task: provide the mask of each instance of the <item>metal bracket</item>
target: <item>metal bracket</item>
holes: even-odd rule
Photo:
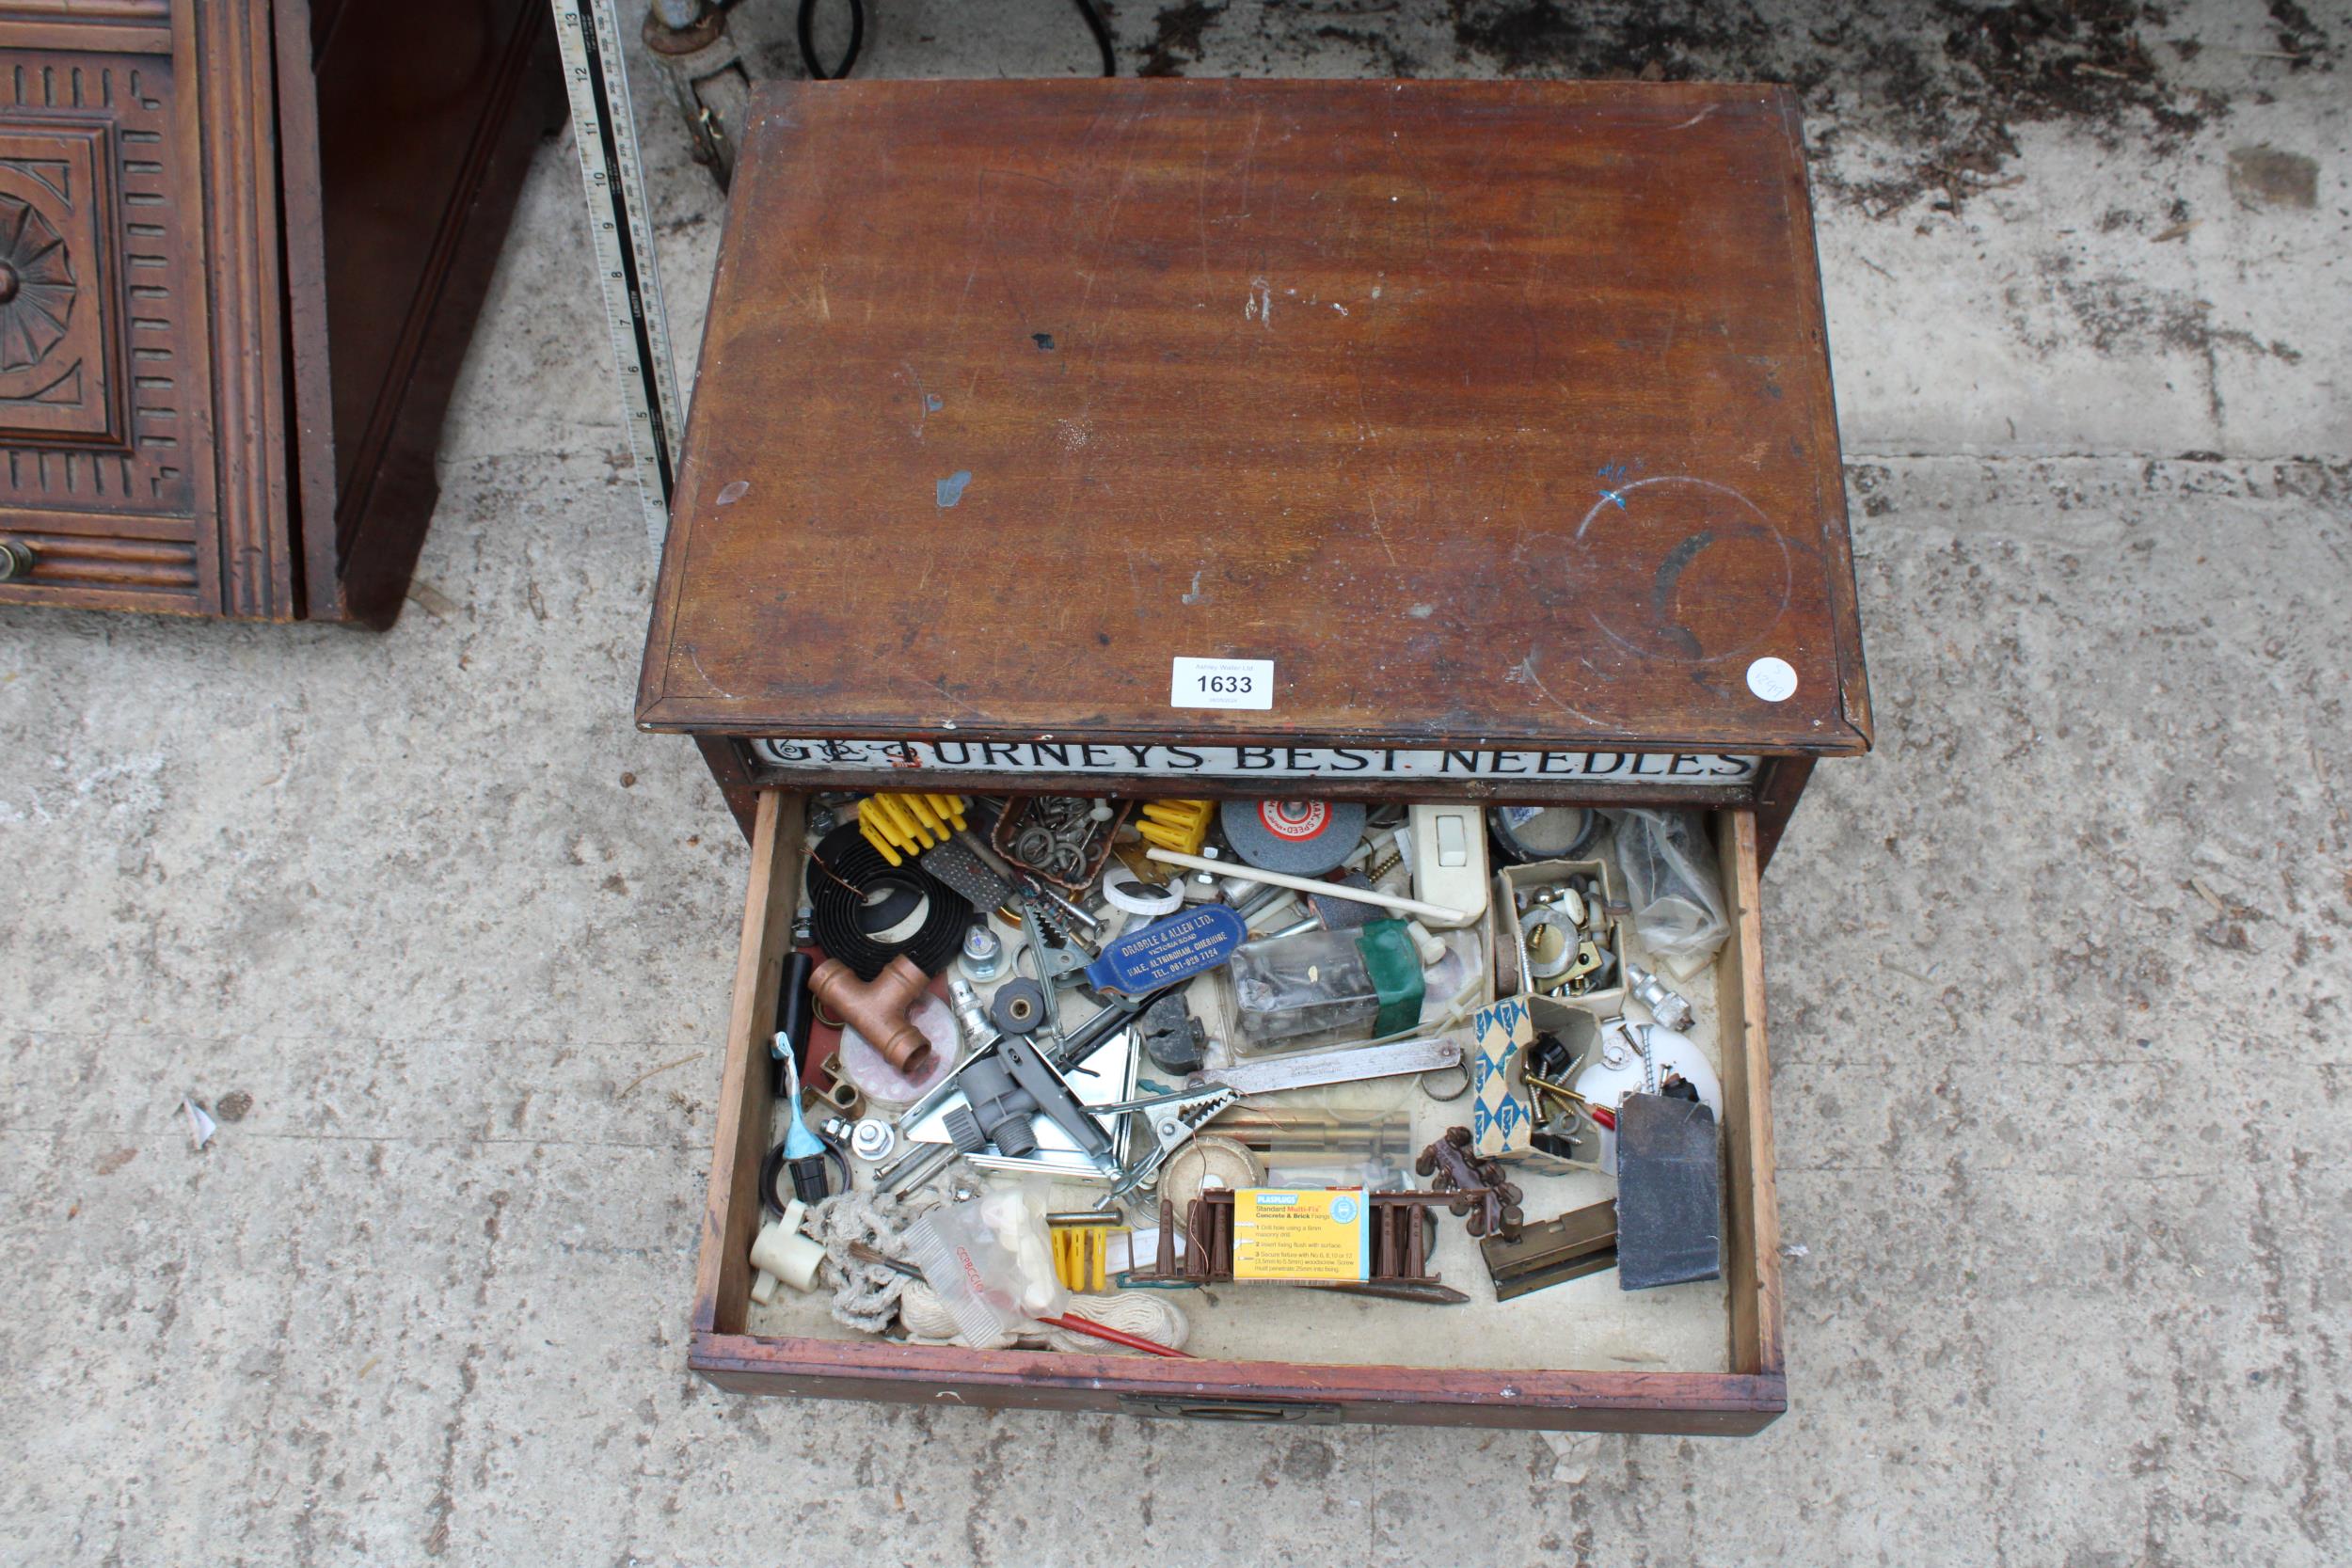
[[[1118,1172],[1110,1189],[1095,1208],[1105,1209],[1129,1193],[1151,1182],[1172,1153],[1211,1119],[1240,1101],[1240,1094],[1219,1085],[1140,1099],[1094,1108],[1098,1116],[1133,1115],[1141,1118],[1150,1130],[1154,1146]]]
[[[1492,1235],[1482,1242],[1482,1255],[1492,1278],[1498,1301],[1506,1301],[1536,1290],[1599,1272],[1616,1265],[1616,1204],[1612,1198],[1546,1221],[1527,1225],[1514,1241]]]
[[[605,301],[625,422],[637,475],[648,538],[657,553],[664,542],[683,420],[660,287],[619,28],[613,11],[620,0],[551,0],[558,47],[564,63],[596,259]]]
[[[736,142],[730,126],[740,127],[746,119],[751,84],[748,71],[728,30],[725,12],[713,9],[684,27],[670,27],[657,9],[647,11],[642,36],[649,53],[660,67],[672,101],[687,126],[695,160],[709,168],[723,192],[730,187],[736,161]]]

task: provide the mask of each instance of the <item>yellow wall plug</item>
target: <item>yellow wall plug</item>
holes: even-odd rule
[[[1144,839],[1154,847],[1188,854],[1198,854],[1205,841],[1213,815],[1213,803],[1206,800],[1166,800],[1146,801],[1136,827]]]
[[[894,867],[903,863],[902,851],[910,854],[946,842],[951,831],[964,829],[966,798],[959,795],[901,793],[885,793],[869,796],[858,803],[858,817],[861,833]]]

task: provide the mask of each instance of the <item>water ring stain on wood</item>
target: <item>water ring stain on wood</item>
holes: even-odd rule
[[[1682,662],[1711,663],[1745,654],[1770,635],[1786,615],[1793,591],[1793,562],[1788,539],[1761,510],[1735,488],[1690,476],[1677,475],[1640,479],[1602,492],[1575,531],[1574,546],[1591,560],[1608,559],[1637,582],[1647,562],[1648,593],[1609,594],[1591,610],[1593,623],[1613,641],[1636,655]],[[1757,583],[1771,595],[1765,613],[1754,619],[1724,616],[1725,606],[1740,601],[1721,591],[1735,579]],[[1706,617],[1684,617],[1685,604],[1709,606]]]

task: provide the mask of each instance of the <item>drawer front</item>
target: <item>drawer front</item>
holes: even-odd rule
[[[882,1340],[767,1337],[747,1332],[751,1243],[761,1213],[755,1186],[774,1112],[765,1054],[794,911],[803,841],[801,797],[765,789],[754,802],[754,848],[693,1310],[690,1365],[719,1386],[744,1393],[983,1406],[1087,1410],[1188,1419],[1298,1420],[1718,1434],[1750,1433],[1773,1420],[1786,1404],[1754,813],[1725,810],[1717,816],[1733,932],[1714,969],[1724,1109],[1726,1372],[1665,1372],[1494,1370],[1146,1358],[903,1345]]]
[[[0,573],[0,601],[283,618],[296,610],[286,503],[269,8],[124,0],[103,8],[0,5],[0,542],[15,545],[16,569]]]
[[[1382,773],[1368,778],[1371,751],[1297,756],[1294,752],[1250,758],[1282,766],[1216,773],[1179,766],[1155,774],[1111,774],[1087,765],[1136,751],[1126,747],[1024,744],[948,750],[968,765],[941,770],[932,781],[941,788],[968,793],[1020,793],[1046,789],[1115,793],[1133,798],[1264,798],[1286,795],[1368,800],[1444,798],[1480,800],[1752,808],[1756,817],[1759,869],[1768,863],[1814,768],[1814,757],[1795,754],[1739,757],[1648,751],[1572,753],[1450,750],[1430,753],[1421,771],[1406,772],[1394,755],[1381,756]],[[796,743],[723,736],[696,736],[703,756],[747,840],[759,790],[857,789],[877,787],[876,761],[892,770],[880,776],[880,787],[907,788],[909,759],[942,756],[939,746],[896,742]],[[1216,748],[1158,748],[1201,761]],[[993,771],[985,764],[999,756],[1019,767]]]

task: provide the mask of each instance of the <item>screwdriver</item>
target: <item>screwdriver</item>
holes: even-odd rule
[[[825,1162],[826,1145],[807,1128],[803,1117],[797,1056],[788,1035],[781,1031],[774,1037],[773,1051],[786,1069],[790,1118],[785,1140],[785,1166],[789,1172],[795,1196],[803,1203],[813,1206],[830,1196]]]

